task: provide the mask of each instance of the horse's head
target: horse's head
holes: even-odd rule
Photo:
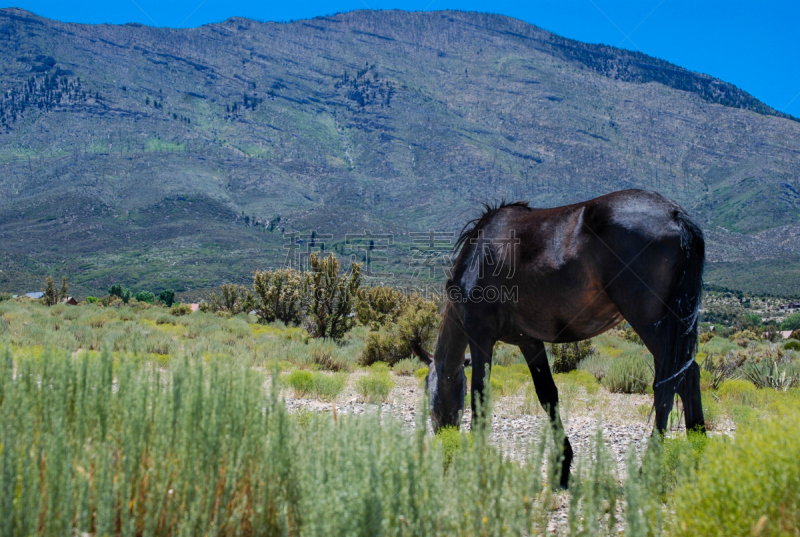
[[[442,359],[437,362],[431,354],[422,348],[419,342],[411,340],[411,346],[412,352],[428,365],[429,372],[425,379],[425,388],[431,403],[431,415],[434,431],[446,426],[460,426],[461,415],[463,414],[467,385],[467,381],[463,367],[471,365],[471,359],[469,353],[465,356],[462,363],[452,370],[445,370],[446,360]]]

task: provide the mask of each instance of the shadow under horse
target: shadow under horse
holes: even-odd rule
[[[656,431],[664,432],[676,392],[682,399],[687,430],[705,430],[699,381],[700,371],[694,359],[705,247],[701,230],[677,203],[653,191],[625,190],[564,207],[535,209],[522,202],[487,207],[483,215],[466,226],[455,247],[460,249],[446,285],[447,303],[434,355],[412,341],[414,353],[429,364],[428,386],[433,427],[459,426],[466,396],[465,360],[472,359],[472,420],[478,419],[474,407],[483,397],[494,346],[499,341],[519,346],[532,375],[538,397],[554,426],[561,426],[558,410],[558,394],[546,355],[544,342],[567,343],[594,337],[626,319],[655,358],[654,398]],[[567,487],[573,454],[569,439],[565,437],[561,485]],[[464,357],[467,345],[471,356]]]

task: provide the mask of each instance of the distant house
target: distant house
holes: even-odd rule
[[[199,310],[200,304],[198,303],[193,303],[188,305],[190,306],[192,312],[196,312]]]
[[[781,331],[780,333],[783,339],[789,339],[793,331],[789,330],[790,331]]]
[[[26,293],[25,296],[26,297],[37,300],[42,298],[45,294],[42,292],[34,292],[30,293]]]
[[[781,309],[788,310],[793,310],[800,309],[800,302],[791,302],[781,307]]]
[[[62,303],[69,305],[78,305],[78,303],[75,298],[70,296],[63,300]]]

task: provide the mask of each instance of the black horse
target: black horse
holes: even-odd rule
[[[432,356],[413,341],[412,350],[430,366],[426,381],[431,399],[433,428],[459,425],[466,395],[465,350],[469,344],[472,367],[472,400],[474,421],[476,402],[483,397],[486,369],[491,367],[492,351],[497,341],[518,345],[529,367],[540,403],[547,409],[553,425],[560,425],[557,389],[550,370],[543,342],[572,342],[593,337],[627,320],[655,358],[655,429],[664,431],[676,392],[682,399],[687,430],[704,430],[698,367],[694,359],[697,343],[697,325],[705,247],[702,232],[679,205],[655,192],[629,190],[612,193],[583,203],[548,209],[532,209],[524,201],[487,208],[483,215],[466,226],[455,248],[460,248],[446,286],[448,299],[435,352]],[[567,485],[573,452],[566,438],[561,485]]]

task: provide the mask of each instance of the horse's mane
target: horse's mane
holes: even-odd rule
[[[477,236],[479,230],[489,223],[492,218],[500,211],[506,208],[521,208],[531,210],[528,202],[524,201],[508,202],[502,200],[493,204],[486,203],[482,204],[484,208],[484,212],[478,217],[467,222],[463,228],[455,245],[453,250],[459,250],[468,240]]]

